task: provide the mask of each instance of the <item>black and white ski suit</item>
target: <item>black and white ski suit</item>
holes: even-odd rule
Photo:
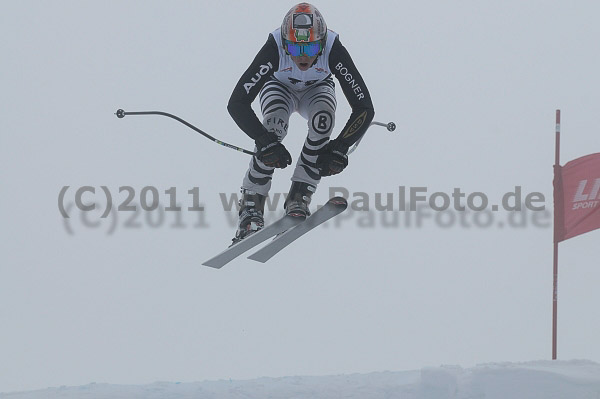
[[[278,29],[270,34],[266,42],[242,76],[235,87],[228,104],[228,111],[241,130],[253,139],[264,134],[266,131],[275,132],[281,141],[287,134],[289,119],[292,112],[297,112],[308,121],[308,133],[291,180],[308,183],[315,186],[320,182],[320,176],[315,164],[319,152],[329,141],[335,122],[336,99],[333,75],[338,79],[344,94],[352,109],[349,119],[337,139],[348,148],[362,137],[374,117],[374,109],[367,87],[346,49],[341,43],[338,36],[334,31],[328,30],[326,43],[321,54],[307,71],[301,71],[283,48],[280,30]],[[241,187],[264,195],[268,194],[274,169],[265,165],[253,156]],[[250,105],[258,94],[264,122],[259,121]]]

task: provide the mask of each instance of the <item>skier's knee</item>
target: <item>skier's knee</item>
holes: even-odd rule
[[[309,129],[311,129],[315,132],[322,135],[326,135],[330,134],[335,124],[335,111],[330,107],[322,107],[320,109],[310,113],[308,122],[309,126]]]
[[[285,112],[277,112],[265,116],[263,120],[263,124],[268,131],[276,133],[278,137],[283,138],[287,135],[289,115]]]

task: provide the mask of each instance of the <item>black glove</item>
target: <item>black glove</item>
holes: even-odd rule
[[[284,146],[279,141],[277,137],[274,133],[270,132],[258,137],[255,141],[258,151],[256,155],[257,158],[268,167],[284,168],[291,164],[292,160],[290,154]]]
[[[348,157],[346,154],[348,150],[348,146],[343,143],[336,140],[333,140],[323,148],[321,153],[317,158],[316,163],[317,169],[319,169],[321,177],[334,175],[340,173],[348,164]]]

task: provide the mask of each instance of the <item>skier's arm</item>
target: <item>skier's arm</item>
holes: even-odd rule
[[[335,141],[337,146],[343,150],[347,151],[349,147],[359,140],[363,135],[369,126],[374,116],[374,109],[369,92],[364,81],[361,76],[347,50],[341,43],[338,36],[332,46],[329,59],[329,64],[332,69],[334,74],[339,81],[343,92],[352,109],[352,112],[347,123]]]
[[[251,64],[241,77],[234,89],[227,106],[228,111],[238,126],[243,131],[254,140],[258,137],[264,135],[267,131],[257,117],[251,106],[252,103],[268,79],[277,70],[279,63],[279,55],[277,45],[271,33],[268,39]]]

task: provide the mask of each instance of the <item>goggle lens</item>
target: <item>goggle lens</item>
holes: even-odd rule
[[[293,56],[299,56],[303,54],[309,57],[316,56],[321,50],[321,42],[299,43],[291,42],[286,40],[286,49],[289,54]]]

